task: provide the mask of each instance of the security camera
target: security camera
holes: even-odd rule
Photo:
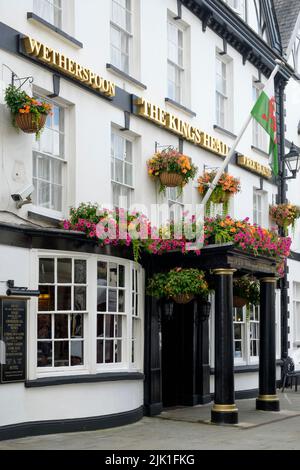
[[[31,196],[35,189],[33,185],[30,185],[25,188],[17,193],[11,195],[12,199],[16,202],[16,206],[18,209],[22,208],[23,205],[27,204],[31,204],[32,202]]]

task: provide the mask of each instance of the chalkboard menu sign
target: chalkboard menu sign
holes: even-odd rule
[[[0,302],[1,309],[0,310],[1,339],[5,345],[5,364],[1,365],[1,383],[21,382],[25,381],[26,375],[26,317],[27,301],[19,299],[1,299]]]

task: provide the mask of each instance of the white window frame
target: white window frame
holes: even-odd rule
[[[56,131],[50,127],[51,132],[57,132],[63,136],[63,149],[62,156],[55,155],[39,149],[42,136],[39,141],[34,141],[32,152],[32,164],[34,164],[34,157],[40,155],[50,160],[50,164],[55,161],[60,163],[62,165],[61,174],[62,184],[61,182],[62,192],[61,196],[62,200],[62,210],[60,211],[34,204],[32,207],[33,212],[61,220],[65,213],[67,197],[67,180],[68,158],[68,142],[66,134],[66,129],[68,129],[69,119],[68,107],[55,100],[51,100],[40,93],[34,91],[34,96],[41,100],[49,102],[49,103],[58,107],[63,111],[63,130]],[[33,168],[32,175],[33,185],[35,179],[41,179],[34,175],[34,170]],[[45,128],[42,132],[47,131],[47,121],[45,127]],[[52,186],[54,184],[49,181]]]
[[[186,81],[186,66],[185,62],[186,46],[186,29],[179,23],[172,18],[169,13],[167,23],[167,30],[168,52],[167,64],[168,66],[168,97],[174,101],[180,104],[184,104],[186,100],[184,93]],[[170,57],[169,52],[169,46],[172,41],[171,40],[169,32],[170,32],[170,27],[175,28],[177,32],[177,44],[172,46],[177,46],[177,51],[178,59],[176,62]],[[169,84],[171,81],[175,87],[175,95],[170,96],[169,89]],[[175,83],[170,78],[169,71],[170,67],[175,71]],[[181,36],[182,47],[179,46],[179,42],[178,38],[180,34]],[[179,59],[181,55],[181,64]]]
[[[253,223],[267,229],[269,225],[268,210],[268,193],[265,191],[255,188],[253,188]]]
[[[33,3],[33,10],[35,14],[36,14],[52,25],[60,29],[63,29],[63,19],[64,21],[63,12],[63,0],[34,0]],[[50,8],[51,13],[53,16],[53,21],[46,15],[44,15],[42,9],[42,5],[47,6]]]
[[[252,126],[252,142],[253,146],[265,153],[268,153],[268,140],[266,131],[263,128],[255,119],[253,119]],[[255,83],[256,79],[254,77],[253,79],[252,89],[253,99],[253,103],[256,103],[257,99],[258,99],[262,89],[263,89],[263,84],[259,83]]]
[[[82,259],[87,261],[87,302],[84,320],[84,365],[80,366],[37,368],[37,322],[38,302],[38,298],[32,298],[28,309],[27,328],[28,335],[27,348],[28,353],[27,368],[28,380],[34,380],[38,378],[94,374],[104,372],[130,371],[143,372],[143,357],[144,353],[143,349],[144,339],[144,285],[145,275],[142,267],[135,262],[115,257],[73,252],[61,252],[35,249],[31,251],[30,261],[32,274],[30,285],[30,289],[38,289],[39,281],[39,258],[69,258]],[[125,296],[126,328],[127,334],[125,339],[124,352],[126,360],[119,364],[97,364],[97,265],[98,261],[121,264],[125,266],[125,280],[127,275],[127,282],[125,281]],[[132,312],[131,308],[132,302],[132,269],[136,269],[138,273],[139,285],[139,289],[138,294],[141,300],[139,303],[139,310],[140,334],[137,343],[136,356],[138,360],[134,363],[131,362],[132,341]]]
[[[227,56],[220,56],[220,50],[217,49],[216,53],[215,70],[215,114],[216,122],[217,126],[229,131],[233,131],[233,69],[233,63],[232,59]],[[218,73],[219,64],[221,64],[221,74]],[[222,90],[217,84],[221,81],[222,85]]]
[[[111,164],[111,177],[112,199],[114,207],[121,207],[119,204],[114,204],[114,189],[117,185],[121,192],[121,198],[128,196],[126,204],[127,208],[129,208],[132,205],[135,187],[135,146],[136,142],[134,137],[122,134],[120,130],[113,126],[111,128],[111,154],[110,158]],[[127,142],[131,144],[131,162],[126,162],[123,160],[116,158],[115,149],[113,154],[112,135],[114,135],[126,142],[125,143],[124,150],[124,155],[126,155],[126,144]],[[114,177],[116,174],[115,165],[117,159],[123,162],[123,168],[122,172],[123,176],[123,180],[122,182],[117,181]],[[125,169],[126,165],[131,166],[132,174],[131,173],[132,181],[132,185],[126,184],[125,182]],[[126,208],[123,204],[122,207]],[[114,164],[114,170],[112,169]]]
[[[120,8],[124,8],[119,2],[118,0],[111,0],[111,10],[110,33],[110,47],[111,63],[120,70],[128,74],[132,74],[133,58],[133,19],[133,0],[127,0],[130,4],[130,10],[126,5],[125,10],[126,15],[129,15],[130,21],[130,28],[128,29],[123,26],[115,21],[113,17],[113,9],[115,4]],[[120,38],[120,47],[117,47],[112,41],[112,29],[116,30]],[[113,59],[113,49],[117,50],[120,56],[119,62],[117,64]],[[122,55],[127,56],[128,63],[128,67],[122,67]],[[128,42],[128,50],[123,51],[124,36]]]
[[[182,220],[184,210],[183,193],[179,193],[179,188],[175,187],[177,188],[167,188],[166,195],[168,205],[169,209],[169,220],[171,221],[178,222]]]
[[[249,316],[249,311],[247,314],[247,307],[243,307],[242,337],[242,357],[234,357],[234,367],[245,366],[259,365],[259,356],[251,356],[251,352],[250,343],[251,339],[250,332],[252,322]],[[275,304],[276,311],[275,324],[276,332],[275,330],[276,340],[276,359],[280,359],[281,355],[281,339],[280,298],[280,290],[276,289]],[[214,357],[215,353],[214,349],[215,345],[215,335],[214,331],[215,317],[214,311],[215,297],[213,294],[212,299],[212,313],[209,324],[210,336],[210,349],[209,353],[210,359],[210,364],[213,369],[214,366]],[[235,317],[233,315],[233,324],[234,320]],[[235,343],[235,338],[232,339]],[[254,308],[252,305],[250,308]]]

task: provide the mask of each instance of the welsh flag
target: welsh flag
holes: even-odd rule
[[[274,86],[274,82],[272,79],[266,86],[261,93],[251,112],[253,117],[266,131],[270,137],[270,147],[269,154],[272,155],[272,166],[274,174],[277,176],[279,171],[278,154],[277,128],[276,111],[276,104]]]

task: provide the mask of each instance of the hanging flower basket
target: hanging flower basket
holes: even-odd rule
[[[296,220],[300,218],[300,208],[294,205],[290,204],[283,204],[279,205],[270,207],[270,216],[272,219],[278,226],[287,230],[287,228],[291,226],[294,228]]]
[[[36,122],[36,117],[33,113],[30,113],[26,114],[17,114],[15,117],[15,125],[25,133],[32,134],[36,134],[40,132],[43,128],[44,127],[46,122],[47,116],[46,114],[40,114],[37,121]]]
[[[189,303],[195,298],[193,294],[181,294],[174,296],[173,299],[175,303],[185,305]]]
[[[13,125],[26,133],[32,134],[36,134],[36,138],[39,138],[41,131],[45,125],[48,114],[51,114],[52,107],[51,104],[37,100],[28,96],[25,91],[23,91],[11,85],[5,90],[5,101],[13,116]]]
[[[209,288],[204,276],[204,272],[197,269],[190,268],[192,269],[175,268],[167,273],[159,273],[155,275],[148,281],[147,292],[148,295],[158,298],[165,298],[170,299],[179,304],[187,304],[193,300],[197,296],[203,300],[207,299],[209,292]]]
[[[242,308],[247,305],[247,299],[242,297],[237,296],[233,296],[233,307],[236,308]]]
[[[258,281],[253,279],[245,278],[242,278],[233,280],[233,304],[234,308],[242,308],[248,305],[252,305],[257,306],[260,302],[260,289]]]
[[[165,173],[161,173],[159,177],[160,179],[161,185],[165,187],[171,187],[169,188],[182,186],[183,182],[183,178],[182,175],[176,173],[172,173],[164,172]]]
[[[240,184],[240,180],[226,173],[224,173],[221,177],[214,190],[211,196],[207,208],[208,216],[210,212],[210,205],[211,203],[224,205],[224,214],[226,215],[228,212],[228,207],[230,198],[241,190]],[[210,185],[214,180],[216,176],[217,172],[205,172],[198,180],[198,190],[200,194],[204,197],[210,186]]]
[[[164,192],[167,187],[177,187],[181,189],[192,179],[194,178],[197,172],[197,167],[193,165],[192,161],[188,156],[184,155],[170,146],[168,149],[156,153],[152,158],[147,161],[148,173],[151,177],[158,178],[160,182],[160,192]]]

